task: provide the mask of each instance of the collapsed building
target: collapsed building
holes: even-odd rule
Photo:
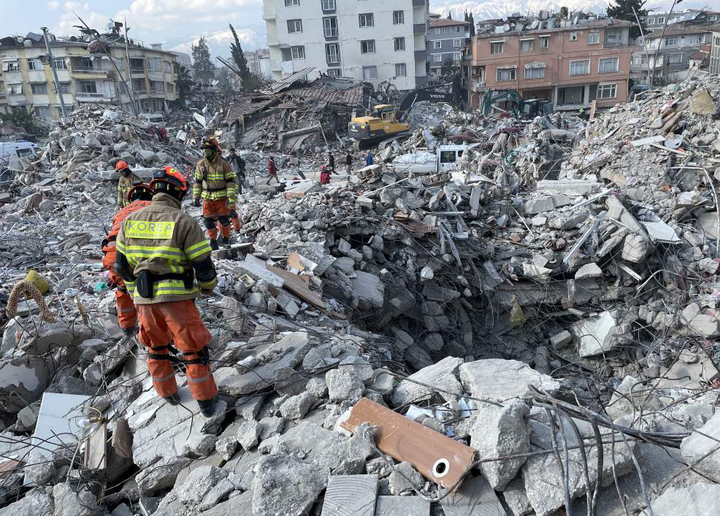
[[[214,417],[202,417],[184,384],[178,407],[155,396],[145,364],[145,349],[121,335],[114,316],[114,299],[100,266],[102,230],[114,211],[114,161],[127,160],[141,176],[168,162],[186,171],[198,157],[185,128],[169,125],[166,138],[127,114],[105,108],[80,110],[50,135],[40,158],[14,161],[12,186],[0,194],[0,278],[4,320],[0,365],[0,500],[0,514],[106,515],[201,515],[408,514],[439,515],[676,514],[680,502],[689,514],[718,514],[720,417],[717,412],[719,320],[717,316],[719,135],[720,80],[707,76],[657,90],[588,121],[562,114],[523,120],[420,103],[413,111],[417,129],[375,151],[377,163],[359,167],[360,153],[351,150],[355,171],[321,187],[311,174],[324,159],[316,149],[347,149],[343,132],[324,142],[334,103],[352,111],[361,91],[329,94],[322,82],[240,99],[220,116],[209,112],[201,120],[243,151],[249,166],[260,177],[270,148],[282,155],[301,148],[309,155],[295,168],[308,173],[305,181],[289,166],[278,188],[257,177],[238,203],[243,225],[235,246],[213,254],[220,280],[216,291],[197,303],[212,334],[211,363],[222,396]],[[47,281],[44,295],[23,298],[24,279],[37,283],[37,273]]]

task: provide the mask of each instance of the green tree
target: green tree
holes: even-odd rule
[[[259,88],[262,82],[260,78],[251,73],[248,67],[246,59],[238,36],[233,26],[229,24],[230,29],[233,35],[234,42],[230,44],[231,56],[233,62],[240,75],[242,82],[242,88],[245,90],[253,90]]]
[[[453,60],[451,57],[446,57],[443,63],[441,70],[441,74],[444,78],[452,75],[456,72]]]
[[[476,35],[476,29],[475,25],[474,18],[472,11],[468,13],[466,10],[464,19],[465,21],[470,23],[470,35],[471,37]]]
[[[176,62],[174,64],[176,86],[179,100],[184,100],[191,92],[193,85],[193,79],[189,69]]]
[[[34,116],[24,107],[13,107],[9,113],[0,113],[0,119],[2,122],[13,126],[20,127],[26,132],[38,136],[44,136],[48,134],[47,128],[40,124],[38,124]]]
[[[642,34],[640,28],[637,24],[635,13],[637,13],[637,17],[642,21],[643,17],[647,15],[647,10],[643,9],[647,2],[647,0],[613,0],[614,3],[609,5],[606,12],[608,17],[624,20],[633,23],[633,27],[630,30],[630,38],[636,38]]]
[[[200,38],[197,45],[192,47],[193,70],[194,80],[207,84],[211,82],[214,78],[215,67],[211,59],[208,46],[204,38]]]

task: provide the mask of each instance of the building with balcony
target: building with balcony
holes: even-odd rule
[[[713,27],[712,37],[712,41],[710,50],[709,73],[715,75],[720,75],[720,25],[716,25],[718,26]]]
[[[69,111],[79,104],[90,102],[114,103],[129,108],[133,97],[140,111],[147,112],[168,111],[170,102],[177,100],[174,70],[175,54],[156,48],[152,49],[133,44],[128,47],[129,62],[124,43],[105,44],[110,56],[103,52],[90,52],[88,42],[54,39],[49,43],[58,77],[59,91],[55,85],[44,39],[29,35],[25,38],[8,37],[0,39],[0,58],[2,65],[0,76],[0,110],[23,107],[41,118],[55,119],[61,116],[60,95]]]
[[[259,49],[255,51],[246,51],[244,54],[247,61],[249,71],[253,74],[264,79],[271,80],[272,78],[272,72],[270,66],[270,56],[269,49],[265,48],[263,49]]]
[[[572,13],[567,20],[545,12],[543,17],[537,19],[513,18],[500,22],[486,31],[473,37],[468,103],[476,108],[483,104],[485,93],[491,90],[516,90],[523,99],[544,99],[553,103],[556,110],[575,110],[589,107],[594,101],[599,108],[608,107],[627,100],[632,49],[629,45],[629,30],[632,24],[626,21],[598,18],[583,18],[581,13]]]
[[[364,0],[360,1],[322,0],[263,0],[263,16],[266,23],[272,78],[278,80],[309,67],[315,68],[308,76],[311,80],[323,74],[335,77],[346,77],[377,84],[388,79],[400,90],[408,90],[427,83],[426,37],[427,33],[429,0]]]
[[[465,21],[446,19],[430,20],[427,40],[428,66],[431,73],[440,74],[443,66],[447,64],[459,67],[470,46],[471,39],[471,24]]]
[[[682,81],[687,78],[689,74],[694,73],[696,69],[690,67],[691,57],[697,54],[703,46],[712,44],[712,36],[713,26],[703,25],[675,24],[666,27],[664,31],[660,28],[638,39],[636,47],[633,52],[631,70],[633,78],[639,82],[647,83],[652,74],[656,85]]]
[[[701,24],[706,25],[720,22],[720,12],[706,9],[689,9],[684,11],[662,12],[657,12],[651,11],[645,16],[641,18],[646,31],[662,30],[665,25],[670,26],[678,24]]]

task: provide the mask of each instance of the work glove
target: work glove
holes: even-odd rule
[[[194,199],[193,204],[193,206],[198,207],[202,206],[201,205],[201,199],[197,198],[198,199]]]

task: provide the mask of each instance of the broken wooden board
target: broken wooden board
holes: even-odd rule
[[[92,470],[104,470],[107,465],[107,423],[102,422],[89,436],[86,441],[84,461],[85,467]]]
[[[375,511],[378,483],[378,475],[340,475],[329,477],[328,484],[323,504],[321,516],[375,516]]]
[[[19,467],[23,465],[22,461],[12,459],[8,459],[0,462],[0,479],[2,479],[19,468]]]
[[[321,297],[318,293],[311,291],[301,277],[290,272],[273,266],[267,266],[267,269],[284,280],[284,287],[307,302],[319,308],[326,309],[325,305]]]
[[[353,433],[359,425],[365,422],[377,427],[376,442],[380,450],[400,461],[407,461],[422,475],[448,489],[452,488],[474,463],[475,450],[425,426],[410,420],[399,414],[366,398],[362,398],[352,409],[348,419],[340,426]]]

